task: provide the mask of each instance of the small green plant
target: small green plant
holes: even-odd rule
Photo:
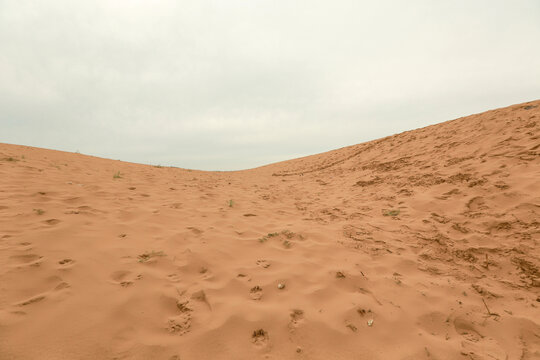
[[[167,255],[162,251],[152,251],[150,252],[146,252],[138,256],[138,262],[143,263],[148,261],[155,257],[162,257]]]
[[[4,159],[5,161],[14,162],[19,161],[19,160],[13,157],[9,157]]]
[[[289,239],[293,238],[295,235],[295,233],[290,231],[291,230],[284,230],[283,229],[282,234]]]
[[[38,215],[42,215],[46,212],[44,210],[40,209],[33,209],[33,212],[34,210],[37,214]]]
[[[163,166],[162,166],[158,164],[159,165],[154,165],[155,168],[163,168]]]
[[[122,176],[120,172],[121,171],[117,171],[117,172],[113,174],[113,179],[117,179],[122,178]]]
[[[234,201],[233,200],[229,200],[228,203],[228,205],[229,207],[233,207],[234,203]]]
[[[385,209],[382,210],[383,216],[390,216],[394,217],[399,215],[400,214],[400,210],[398,209],[393,209],[391,210]]]
[[[259,242],[263,243],[270,239],[270,238],[279,236],[279,233],[275,232],[273,233],[269,233],[266,235],[258,239],[259,241]]]
[[[292,244],[289,240],[284,240],[283,242],[283,246],[288,249],[289,248],[291,248]]]

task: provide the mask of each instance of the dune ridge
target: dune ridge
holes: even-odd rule
[[[128,163],[78,154],[0,143],[0,359],[500,359],[539,359],[540,351],[540,100],[489,111],[325,153],[236,172],[209,172]]]

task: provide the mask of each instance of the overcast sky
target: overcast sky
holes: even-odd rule
[[[243,169],[338,148],[482,111],[540,98],[540,1],[452,0],[445,1],[275,0],[224,0],[162,1],[106,0],[100,1],[56,0],[52,1],[0,0],[0,142],[37,146],[135,162],[209,170]]]

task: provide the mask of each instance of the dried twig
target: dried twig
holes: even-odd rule
[[[497,313],[492,313],[489,309],[483,297],[482,300],[485,306],[488,313],[488,316],[495,316],[499,317],[500,315]]]
[[[484,304],[489,315],[493,315],[492,314],[487,305],[484,299],[482,297],[482,300]]]

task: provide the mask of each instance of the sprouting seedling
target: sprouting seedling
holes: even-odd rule
[[[233,207],[234,203],[234,201],[233,200],[229,200],[228,203],[228,205],[229,207]]]
[[[117,172],[113,174],[113,179],[123,178],[122,177],[122,176],[120,172],[121,171],[117,171]]]
[[[383,216],[390,216],[394,217],[399,215],[400,213],[400,209],[386,210],[387,209],[383,210]]]
[[[46,212],[44,210],[40,209],[33,209],[33,211],[35,211],[38,215],[42,215]]]

